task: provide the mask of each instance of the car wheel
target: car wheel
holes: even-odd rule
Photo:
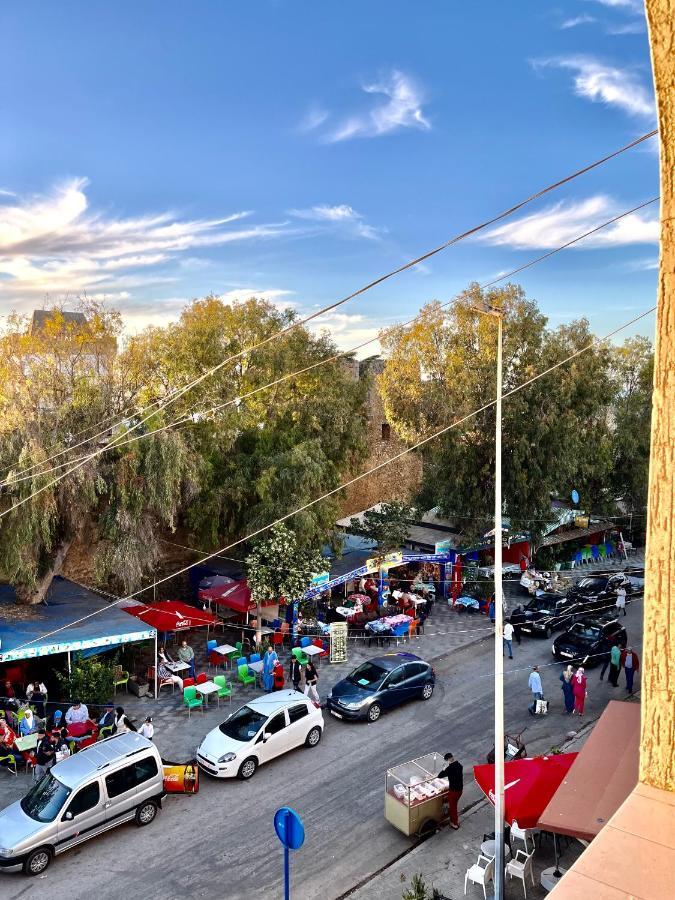
[[[242,780],[249,780],[255,773],[259,764],[256,759],[252,757],[248,757],[241,765],[237,776]]]
[[[382,710],[379,704],[373,703],[369,708],[367,714],[367,718],[369,722],[374,723],[380,718]]]
[[[311,729],[306,738],[305,743],[306,747],[315,747],[320,742],[322,734],[321,731],[321,727],[316,726]]]
[[[47,848],[43,847],[35,850],[28,856],[23,865],[23,871],[25,875],[31,876],[35,876],[40,874],[46,870],[50,863],[52,858],[52,852]]]
[[[434,684],[428,683],[423,686],[421,696],[424,701],[428,700],[432,697],[434,690]]]
[[[426,819],[422,824],[418,831],[418,835],[422,838],[427,838],[433,835],[437,832],[438,828],[437,823],[434,819]]]
[[[157,812],[157,806],[153,801],[148,801],[137,808],[135,818],[136,824],[140,827],[150,824],[156,816]]]

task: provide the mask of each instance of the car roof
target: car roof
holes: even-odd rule
[[[565,599],[565,595],[559,592],[552,592],[544,592],[532,598],[529,602],[535,601],[548,600],[546,599],[560,600]]]
[[[152,749],[156,751],[154,744],[146,738],[133,731],[109,737],[86,748],[58,763],[51,770],[54,776],[65,785],[74,789],[85,779],[108,768],[130,756],[147,749]]]
[[[386,670],[391,670],[406,662],[426,662],[420,657],[411,653],[404,652],[387,654],[371,659],[367,661]]]
[[[266,694],[252,700],[245,705],[262,714],[270,715],[291,705],[301,701],[307,703],[308,699],[303,693],[291,689],[274,692],[270,694]]]

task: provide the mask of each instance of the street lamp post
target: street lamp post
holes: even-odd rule
[[[472,307],[481,314],[495,316],[498,326],[495,425],[495,485],[494,508],[494,599],[495,621],[494,664],[494,729],[495,751],[494,804],[495,859],[494,876],[495,900],[504,900],[504,719],[503,686],[504,667],[503,660],[503,596],[502,573],[502,369],[502,350],[503,310],[490,306],[484,308]]]

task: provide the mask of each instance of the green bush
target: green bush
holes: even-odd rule
[[[402,896],[402,900],[443,900],[443,895],[435,888],[428,889],[424,880],[421,874],[414,874],[409,888],[405,890]]]
[[[105,704],[113,694],[113,671],[111,666],[96,660],[83,659],[75,663],[70,674],[57,672],[64,693],[68,699],[78,699],[87,704]]]

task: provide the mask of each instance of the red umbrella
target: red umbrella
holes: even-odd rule
[[[151,627],[164,632],[184,630],[192,628],[209,626],[216,623],[216,618],[212,613],[201,610],[180,601],[161,601],[151,605],[141,604],[123,607],[126,612],[140,619]]]
[[[505,801],[505,820],[511,825],[515,819],[521,828],[535,828],[541,815],[567,774],[570,767],[576,758],[577,753],[567,753],[508,761],[504,763]],[[476,782],[494,805],[494,765],[487,764],[474,766],[474,775]]]
[[[200,589],[198,594],[200,601],[208,601],[234,610],[241,613],[245,613],[255,609],[256,605],[251,596],[251,590],[246,581],[234,581],[230,583],[218,584],[204,589]]]

